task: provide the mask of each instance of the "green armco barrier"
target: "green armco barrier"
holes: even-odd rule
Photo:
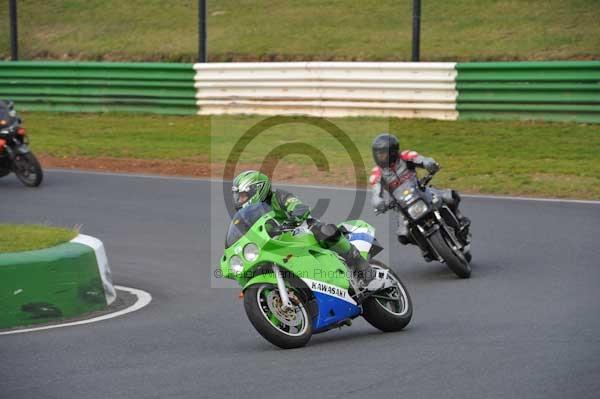
[[[455,66],[457,70],[456,87],[458,91],[457,104],[460,119],[482,120],[491,119],[533,119],[555,121],[573,121],[587,123],[600,123],[600,61],[557,61],[555,62],[487,62],[459,63]]]
[[[197,113],[194,83],[193,64],[147,63],[60,62],[25,62],[0,62],[0,98],[10,99],[18,103],[19,109],[36,111],[87,112],[137,112],[192,115]]]
[[[53,62],[27,62],[0,62],[0,98],[12,99],[18,103],[20,109],[36,111],[87,112],[134,112],[193,115],[197,112],[194,64],[154,63]],[[458,93],[456,104],[459,119],[530,119],[600,123],[600,61],[542,61],[538,62],[477,62],[456,64],[456,89]],[[256,79],[250,70],[248,78]]]
[[[108,301],[107,289],[114,291],[109,275],[104,277],[104,281],[99,267],[98,250],[86,245],[72,241],[52,248],[32,251],[0,254],[0,328],[6,328],[36,324],[59,320],[106,308]],[[108,278],[110,287],[106,283],[106,277]],[[105,251],[101,246],[102,255]]]

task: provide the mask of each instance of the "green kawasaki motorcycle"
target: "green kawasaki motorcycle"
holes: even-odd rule
[[[236,280],[242,286],[245,311],[251,323],[264,338],[273,344],[284,349],[305,346],[313,334],[350,324],[352,319],[362,315],[372,326],[386,332],[402,330],[410,321],[412,316],[412,303],[407,290],[396,274],[384,264],[371,258],[382,250],[374,236],[374,228],[364,221],[356,220],[342,223],[340,227],[350,242],[354,245],[376,270],[377,278],[382,280],[377,291],[367,293],[361,292],[351,272],[342,259],[334,252],[320,246],[311,232],[306,222],[299,226],[280,225],[274,218],[274,212],[267,204],[255,204],[244,207],[235,214],[227,232],[224,254],[220,266],[223,277]]]

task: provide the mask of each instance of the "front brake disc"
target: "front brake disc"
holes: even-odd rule
[[[295,327],[301,324],[303,321],[302,313],[299,307],[297,306],[290,310],[284,311],[282,308],[281,300],[279,296],[276,291],[271,291],[267,297],[267,304],[269,308],[273,314],[279,321],[288,326]],[[298,302],[296,298],[293,298],[296,300],[293,302]],[[290,296],[290,300],[292,300],[292,296]]]

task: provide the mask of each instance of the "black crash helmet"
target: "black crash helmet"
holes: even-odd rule
[[[395,136],[387,133],[382,133],[375,138],[372,144],[372,153],[375,163],[380,167],[384,168],[394,164],[398,160],[399,146],[399,141]]]

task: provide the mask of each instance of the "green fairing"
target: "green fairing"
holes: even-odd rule
[[[262,274],[250,279],[247,283],[243,286],[242,291],[244,291],[249,287],[253,285],[265,283],[273,284],[276,285],[277,283],[274,273],[265,273],[267,274]]]
[[[348,289],[349,283],[346,274],[348,269],[338,255],[331,251],[320,247],[312,233],[304,233],[294,236],[290,233],[284,233],[273,239],[268,236],[266,222],[275,217],[275,212],[271,211],[263,216],[253,225],[251,229],[234,244],[225,250],[221,263],[221,269],[224,277],[236,280],[244,290],[251,285],[263,282],[276,283],[273,273],[267,275],[253,277],[253,271],[262,264],[277,264],[285,272],[289,272],[300,278],[315,280],[328,283],[344,289]],[[243,248],[249,243],[255,243],[260,249],[260,253],[257,259],[252,262],[243,259]],[[240,256],[244,261],[242,273],[236,274],[230,268],[230,258],[235,255]]]
[[[79,315],[88,312],[105,308],[107,305],[94,251],[86,245],[75,243],[68,243],[48,249],[24,252],[0,254],[0,328],[4,328],[41,323]]]

